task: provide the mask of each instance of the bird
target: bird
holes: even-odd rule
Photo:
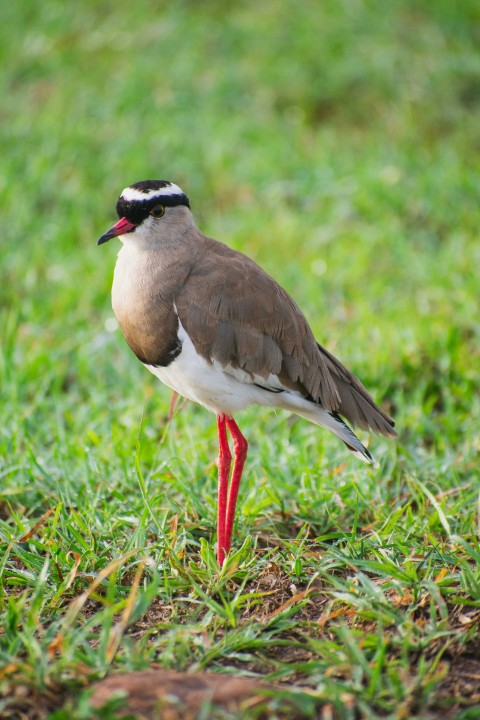
[[[248,442],[234,419],[235,414],[253,404],[284,409],[328,430],[339,438],[353,455],[368,463],[374,462],[371,453],[360,441],[348,424],[389,437],[395,437],[394,421],[373,399],[362,383],[339,360],[317,341],[302,311],[285,290],[251,258],[202,233],[195,223],[188,197],[178,185],[168,180],[144,180],[125,187],[115,204],[119,220],[97,240],[99,246],[117,236],[122,243],[115,267],[112,288],[112,306],[120,328],[131,350],[150,372],[176,393],[216,413],[218,436],[217,562],[221,568],[231,548],[237,498],[248,449]],[[228,439],[229,432],[233,446],[233,459]]]

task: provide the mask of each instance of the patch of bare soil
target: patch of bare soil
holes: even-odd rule
[[[164,720],[195,720],[201,711],[206,718],[205,713],[221,708],[231,713],[257,709],[256,718],[266,717],[260,706],[268,703],[268,685],[253,679],[216,673],[184,673],[173,671],[151,669],[127,674],[114,675],[96,685],[90,701],[94,708],[101,708],[120,692],[126,696],[126,701],[120,712],[120,716],[131,712],[138,718],[149,720],[160,718]]]

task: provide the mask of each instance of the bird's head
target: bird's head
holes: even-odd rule
[[[164,236],[171,236],[175,229],[180,229],[193,221],[191,216],[189,200],[180,187],[171,182],[162,180],[147,180],[135,183],[124,189],[117,202],[116,209],[119,218],[118,222],[98,239],[97,246],[104,243],[115,237],[128,235],[133,240],[152,242]]]

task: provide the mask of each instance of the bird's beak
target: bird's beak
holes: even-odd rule
[[[122,235],[132,231],[136,226],[135,224],[130,222],[124,216],[113,226],[97,240],[97,245],[100,245],[108,241],[114,237]]]

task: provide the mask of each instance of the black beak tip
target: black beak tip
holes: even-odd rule
[[[98,246],[103,244],[109,241],[113,236],[110,231],[108,231],[100,237],[97,241],[96,245]]]

